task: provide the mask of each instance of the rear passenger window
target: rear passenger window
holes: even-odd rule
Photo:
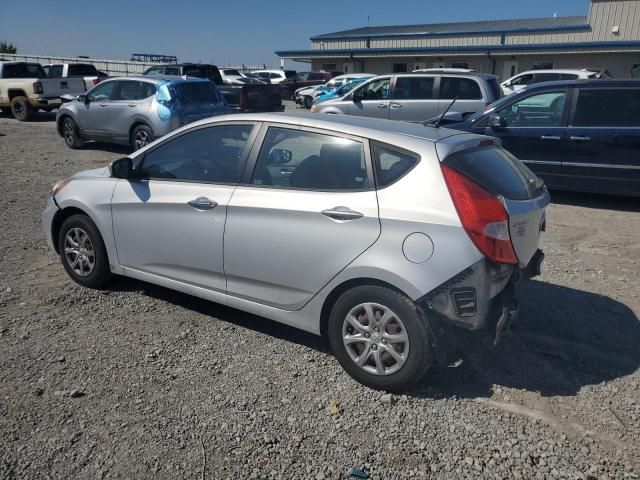
[[[395,182],[407,173],[417,164],[418,160],[416,157],[374,145],[373,150],[373,157],[376,176],[376,183],[378,188],[383,188]]]
[[[137,170],[139,175],[144,178],[178,180],[196,182],[225,183],[238,184],[244,165],[243,152],[247,141],[253,128],[251,125],[225,125],[198,129],[184,134],[157,147],[145,155],[141,165]]]
[[[363,143],[345,138],[324,134],[272,127],[268,130],[259,155],[251,183],[255,185],[310,190],[360,190],[368,187],[366,166]]]
[[[440,99],[444,99],[451,100],[455,98],[459,100],[482,100],[482,93],[477,82],[469,78],[441,77],[440,95]]]
[[[432,99],[433,95],[434,77],[398,77],[396,81],[394,92],[394,98],[397,99],[417,100],[426,99]]]
[[[580,90],[574,118],[573,126],[584,127],[640,127],[640,89],[594,89],[592,90]]]
[[[139,100],[146,97],[143,96],[142,87],[143,86],[142,82],[135,81],[131,80],[124,80],[122,81],[118,81],[111,99],[116,100],[126,101]]]

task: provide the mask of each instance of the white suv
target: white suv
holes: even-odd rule
[[[582,69],[578,70],[574,69],[552,69],[548,70],[534,70],[522,72],[503,82],[501,86],[504,96],[509,95],[527,86],[532,84],[552,81],[567,80],[590,79],[599,78],[604,75],[601,71]]]

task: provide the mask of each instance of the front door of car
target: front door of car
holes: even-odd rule
[[[640,190],[640,88],[586,88],[577,90],[574,111],[568,127],[568,144],[563,161],[563,170],[572,187],[580,190],[619,194],[638,194]]]
[[[368,82],[353,92],[348,98],[347,113],[351,115],[388,119],[389,117],[389,106],[391,94],[391,77],[384,77]]]
[[[413,76],[401,76],[397,77],[393,91],[393,99],[389,105],[389,118],[392,120],[399,120],[415,122],[423,122],[437,116],[439,111],[439,100],[435,97],[434,92],[435,77],[427,76],[411,75]]]
[[[229,200],[241,176],[254,134],[252,124],[236,123],[201,127],[171,138],[145,153],[135,166],[136,179],[118,181],[114,191],[111,208],[119,264],[132,271],[156,276],[219,292],[226,292],[226,284],[223,265],[223,237]]]
[[[229,294],[274,307],[292,311],[300,309],[335,276],[375,242],[380,232],[377,198],[373,182],[367,144],[363,140],[338,133],[273,125],[267,128],[261,147],[257,141],[251,156],[255,159],[255,168],[250,168],[244,181],[236,190],[229,204],[225,236],[224,262]]]
[[[550,187],[561,186],[563,182],[561,164],[565,154],[566,142],[566,119],[568,107],[568,90],[546,91],[542,93],[536,93],[508,104],[496,111],[493,116],[486,119],[484,134],[500,138],[504,147],[521,160],[538,175],[542,177]],[[492,119],[499,120],[500,124],[491,125]]]
[[[85,103],[78,105],[77,114],[77,124],[83,136],[88,139],[99,138],[106,135],[106,129],[105,124],[110,114],[111,98],[119,80],[111,80],[100,83],[86,94],[87,101]]]

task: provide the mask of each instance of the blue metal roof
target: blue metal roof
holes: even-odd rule
[[[518,32],[531,32],[590,29],[587,16],[569,16],[567,17],[552,17],[525,19],[494,20],[450,23],[426,24],[391,26],[365,27],[320,35],[311,37],[312,42],[332,39],[342,39],[407,36],[438,36],[468,34],[480,34]]]
[[[385,54],[412,55],[454,52],[458,53],[473,52],[486,52],[491,53],[503,51],[528,51],[549,50],[578,49],[591,48],[595,49],[606,48],[640,48],[640,41],[597,41],[595,42],[580,42],[544,44],[502,44],[467,46],[431,47],[387,48],[328,49],[276,51],[276,55],[283,57],[303,57],[310,58],[334,56],[358,57],[360,55],[381,55]]]

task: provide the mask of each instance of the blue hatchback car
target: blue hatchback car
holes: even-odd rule
[[[621,195],[640,196],[640,80],[575,80],[536,84],[495,102],[486,110],[462,119],[459,113],[447,114],[441,123],[449,128],[488,135],[502,139],[503,146],[526,164],[552,189]],[[455,103],[451,110],[455,112]]]
[[[333,89],[321,89],[317,90],[318,94],[315,99],[313,103],[318,103],[335,98],[341,97],[347,94],[357,86],[367,80],[369,80],[373,77],[364,77],[360,78],[356,78],[348,82],[337,88]]]

